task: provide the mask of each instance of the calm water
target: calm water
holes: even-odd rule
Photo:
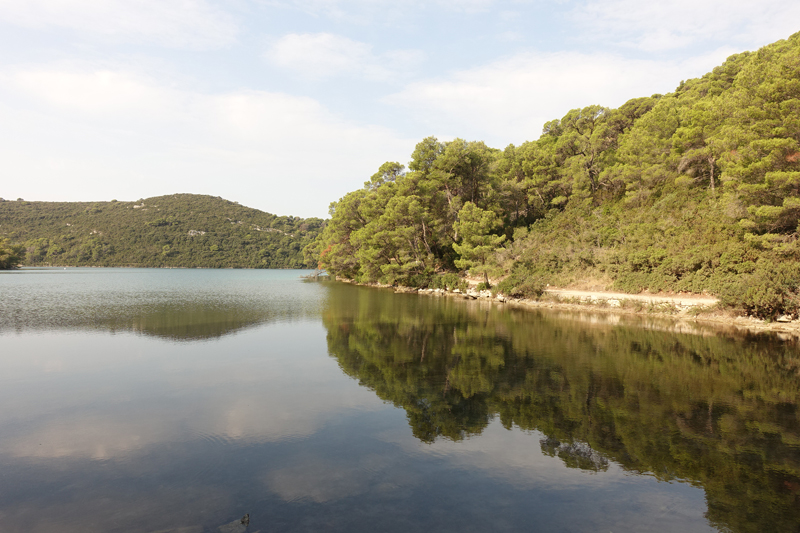
[[[401,294],[340,284],[301,282],[294,271],[70,269],[3,272],[0,281],[0,532],[20,532],[443,531],[677,531],[800,531],[800,350],[789,340],[705,331],[675,332],[670,324],[644,320],[634,323],[601,316],[528,312],[490,304]],[[249,512],[249,527],[238,521]]]

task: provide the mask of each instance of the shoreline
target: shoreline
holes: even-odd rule
[[[478,291],[471,287],[468,291],[436,289],[422,289],[407,287],[399,287],[383,284],[362,284],[337,277],[337,281],[368,287],[390,289],[397,293],[403,293],[481,301],[498,305],[506,305],[527,310],[548,310],[622,317],[653,318],[678,324],[713,327],[717,329],[732,328],[738,332],[767,333],[777,334],[780,339],[800,341],[800,320],[788,320],[783,316],[781,321],[770,321],[744,316],[736,316],[729,312],[717,309],[718,299],[706,295],[684,294],[677,295],[651,294],[633,294],[553,288],[547,289],[541,299],[524,299],[508,298],[501,294],[492,294],[489,290]],[[677,328],[678,331],[686,332],[686,328]]]
[[[514,306],[529,309],[543,309],[576,313],[590,312],[596,314],[645,318],[653,318],[678,324],[713,327],[717,329],[732,328],[738,331],[745,331],[753,333],[777,333],[782,340],[800,340],[800,321],[796,320],[789,322],[771,322],[751,317],[735,316],[723,311],[715,310],[701,311],[697,314],[693,314],[689,309],[673,313],[654,310],[642,310],[628,309],[621,307],[604,307],[595,303],[587,302],[578,303],[558,301],[536,300],[523,300],[514,302],[507,302]],[[678,330],[685,331],[683,327]]]

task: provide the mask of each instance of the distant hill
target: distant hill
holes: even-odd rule
[[[24,245],[26,253],[23,266],[93,266],[255,268],[302,268],[308,266],[304,263],[302,249],[315,239],[326,223],[321,219],[274,215],[217,197],[191,194],[176,194],[145,199],[134,202],[39,202],[0,200],[0,238]]]

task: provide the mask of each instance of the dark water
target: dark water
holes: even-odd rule
[[[0,532],[418,531],[800,531],[800,349],[790,340],[704,330],[678,332],[672,324],[644,320],[636,323],[600,316],[520,311],[486,303],[407,295],[334,283],[301,283],[298,271],[68,269],[0,273]],[[238,521],[249,512],[249,527]]]

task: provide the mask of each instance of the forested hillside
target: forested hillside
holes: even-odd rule
[[[417,145],[407,169],[398,163],[387,163],[361,188],[331,205],[331,221],[307,253],[334,274],[357,280],[421,286],[440,283],[442,273],[468,270],[487,278],[504,279],[499,290],[514,294],[536,294],[544,284],[590,286],[628,291],[688,291],[718,295],[726,305],[763,317],[799,313],[800,252],[797,241],[800,216],[800,33],[756,51],[735,55],[703,77],[682,82],[673,93],[632,99],[616,110],[594,105],[572,110],[562,118],[546,123],[539,139],[497,151],[478,141],[425,139]]]
[[[0,237],[22,245],[25,252],[23,265],[175,267],[301,268],[305,266],[302,249],[314,240],[324,225],[323,219],[273,215],[216,197],[188,194],[176,194],[129,202],[54,202],[0,201]]]
[[[0,270],[4,270],[16,268],[21,261],[24,254],[22,245],[12,245],[5,239],[0,238]]]

